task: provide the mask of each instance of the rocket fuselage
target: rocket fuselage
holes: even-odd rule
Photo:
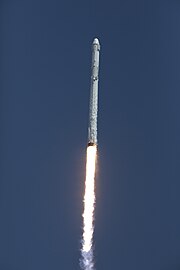
[[[88,146],[97,145],[97,122],[98,102],[98,84],[99,62],[99,58],[100,46],[99,42],[97,38],[95,38],[92,45],[92,57],[91,76],[91,80],[90,97],[89,116],[88,138]]]

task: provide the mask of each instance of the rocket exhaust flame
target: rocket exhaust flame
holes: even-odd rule
[[[83,231],[82,248],[81,252],[82,256],[82,259],[81,264],[83,269],[88,270],[93,270],[94,265],[93,262],[93,251],[92,247],[93,243],[93,237],[94,227],[93,223],[94,219],[95,195],[95,176],[96,166],[97,146],[95,145],[93,146],[88,146],[87,149],[86,171],[85,187],[84,202],[83,223]]]

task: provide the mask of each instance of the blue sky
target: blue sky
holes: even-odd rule
[[[180,248],[180,219],[179,212],[180,198],[179,194],[180,184],[180,127],[179,123],[180,109],[179,103],[180,97],[180,38],[179,34],[180,22],[180,1],[104,0],[93,1],[21,0],[2,0],[0,6],[1,24],[0,33],[1,38],[0,51],[0,98],[1,102],[0,173],[0,269],[5,270],[60,270],[79,269],[80,245],[82,222],[82,204],[87,136],[89,95],[90,84],[91,46],[92,39],[97,36],[101,44],[98,132],[98,170],[96,188],[97,198],[95,228],[95,262],[98,270],[120,269],[127,270],[175,270],[180,268],[179,252]]]

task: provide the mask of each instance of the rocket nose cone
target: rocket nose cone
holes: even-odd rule
[[[99,41],[96,37],[93,41],[93,45],[100,45],[99,42]]]

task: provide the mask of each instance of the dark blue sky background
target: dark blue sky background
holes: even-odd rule
[[[87,136],[91,54],[91,42],[96,35],[101,41],[101,55],[99,101],[99,156],[96,192],[97,196],[95,240],[95,261],[98,270],[136,270],[180,270],[180,216],[179,212],[180,200],[180,105],[180,1],[104,0],[51,1],[43,0],[1,0],[0,7],[0,98],[1,102],[0,127],[1,131],[0,148],[0,270],[66,270],[79,269],[79,254],[82,222],[81,218]]]

